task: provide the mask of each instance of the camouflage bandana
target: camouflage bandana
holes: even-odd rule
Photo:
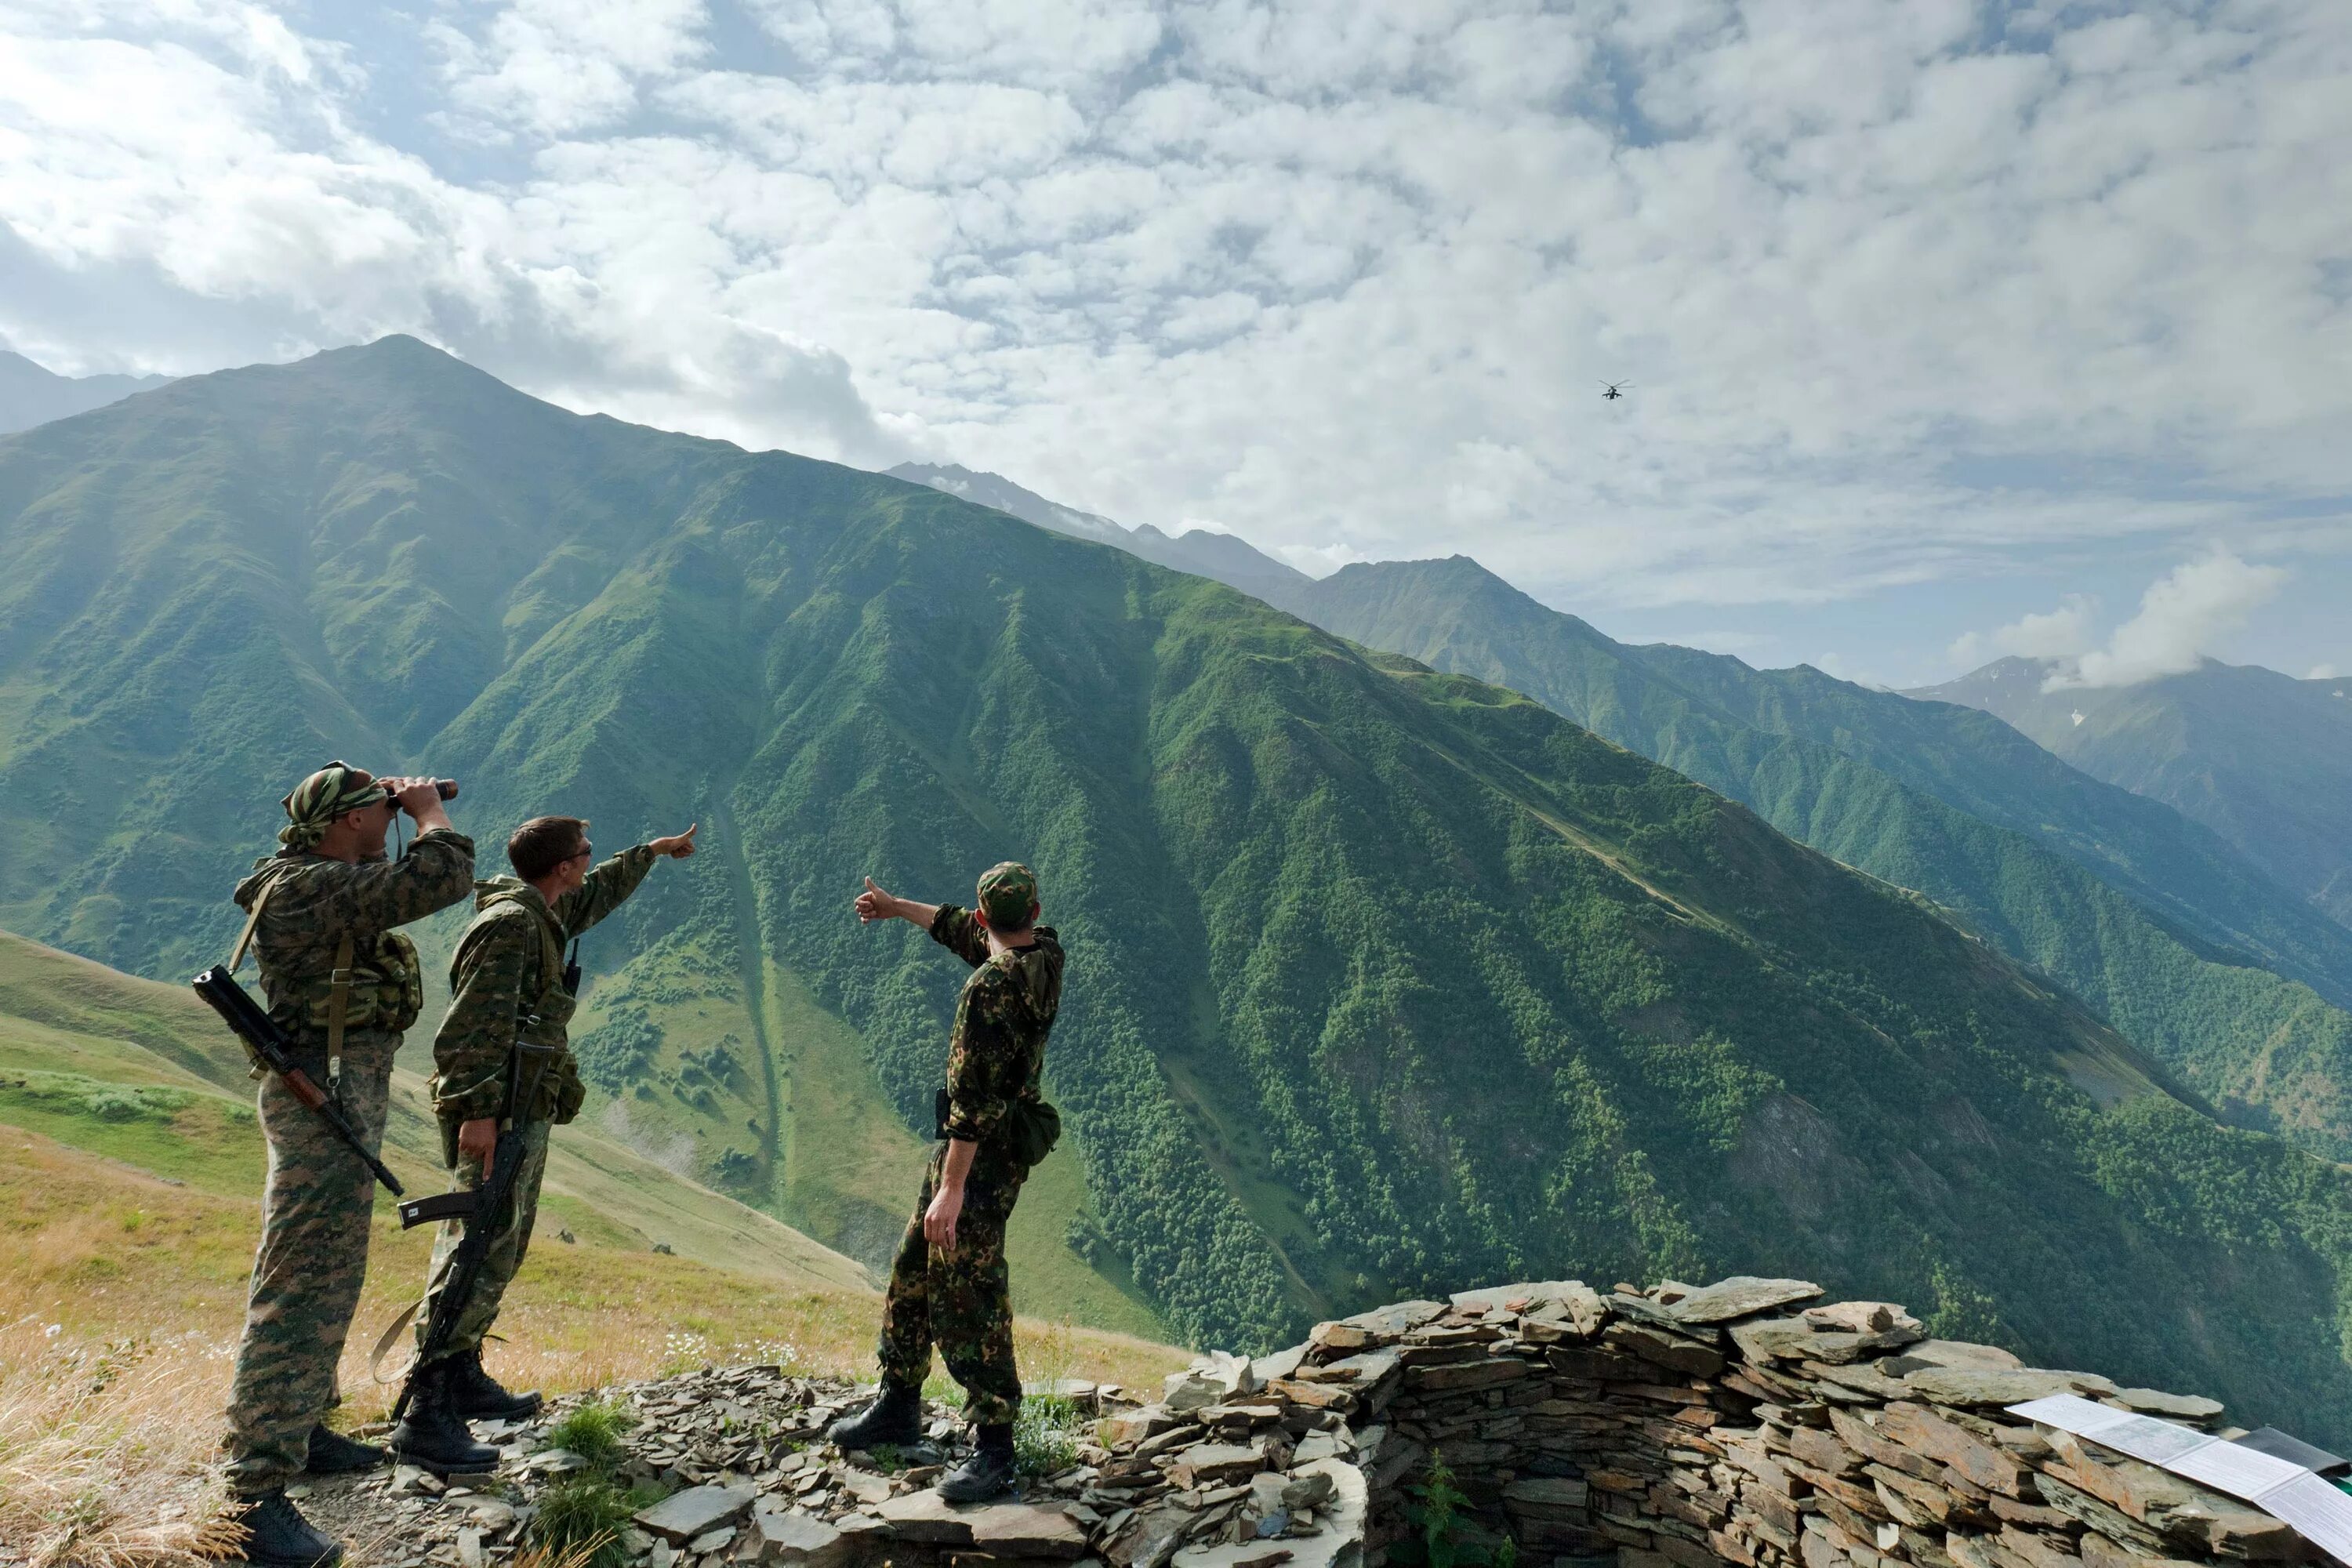
[[[278,840],[289,849],[306,850],[316,847],[333,822],[346,813],[389,799],[387,792],[363,771],[337,761],[309,775],[281,802],[290,822],[278,833]]]
[[[979,910],[991,926],[1016,931],[1028,923],[1038,900],[1037,882],[1034,872],[1023,863],[1009,861],[992,867],[980,877],[977,894]]]

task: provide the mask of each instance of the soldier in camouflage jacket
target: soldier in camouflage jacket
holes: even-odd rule
[[[435,1037],[434,1101],[455,1191],[477,1187],[487,1179],[500,1122],[513,1117],[523,1125],[523,1152],[510,1206],[443,1355],[419,1375],[446,1379],[447,1415],[520,1418],[538,1408],[537,1394],[511,1394],[482,1371],[479,1349],[530,1241],[551,1127],[574,1119],[585,1095],[568,1046],[568,1027],[577,999],[565,985],[563,945],[606,918],[633,894],[657,858],[691,856],[696,829],[629,848],[588,870],[593,853],[583,819],[551,816],[524,824],[509,840],[508,855],[518,874],[477,883],[477,913],[460,938],[450,966],[452,1000]],[[557,1051],[554,1068],[539,1076],[530,1105],[513,1105],[510,1068],[518,1040]],[[415,1320],[420,1350],[450,1254],[463,1233],[461,1222],[446,1223],[434,1248],[426,1296]],[[432,1442],[415,1443],[413,1419],[391,1439],[394,1449],[430,1463]]]
[[[1061,994],[1064,955],[1055,930],[1034,924],[1039,907],[1035,877],[1024,865],[1006,861],[981,876],[974,910],[895,898],[868,880],[855,907],[864,922],[896,918],[914,922],[973,968],[958,999],[950,1037],[938,1148],[893,1264],[878,1352],[884,1388],[874,1406],[839,1425],[833,1436],[845,1448],[914,1441],[920,1386],[929,1373],[934,1345],[966,1392],[966,1411],[979,1431],[977,1452],[940,1483],[940,1497],[951,1501],[982,1501],[1010,1489],[1013,1470],[1012,1430],[1023,1394],[1014,1352],[1004,1235],[1029,1167],[1049,1148],[1059,1121],[1040,1090],[1044,1054]]]
[[[421,987],[415,948],[395,929],[460,900],[472,884],[474,845],[452,827],[433,782],[403,778],[377,779],[338,762],[310,775],[281,802],[289,817],[279,853],[259,862],[237,888],[268,1012],[307,1054],[310,1077],[329,1089],[373,1153],[382,1147],[394,1058],[420,1005]],[[270,1151],[262,1228],[227,1415],[227,1478],[257,1563],[334,1562],[341,1550],[309,1528],[282,1491],[301,1472],[365,1468],[383,1453],[338,1436],[320,1424],[336,1397],[336,1368],[364,1278],[374,1185],[368,1170],[274,1074],[259,1087],[259,1118]],[[407,810],[423,831],[399,860],[385,859],[386,833],[398,811]]]

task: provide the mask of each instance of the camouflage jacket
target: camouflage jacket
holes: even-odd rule
[[[250,915],[266,889],[268,897],[254,928],[253,952],[270,1016],[304,1045],[323,1050],[327,1040],[327,1011],[338,947],[345,934],[353,938],[352,982],[344,1008],[347,1031],[398,1032],[413,1022],[421,991],[414,947],[394,930],[461,900],[472,882],[474,848],[471,839],[447,828],[421,833],[400,859],[352,863],[289,849],[258,862],[234,891],[235,901]]]
[[[985,931],[966,909],[942,904],[929,930],[932,938],[974,967],[960,995],[954,1017],[948,1064],[949,1112],[944,1130],[950,1138],[986,1144],[1001,1131],[1007,1115],[1016,1100],[1038,1101],[1046,1039],[1057,1013],[1065,956],[1053,927],[1034,928],[1034,944],[991,956]]]
[[[568,1025],[577,1001],[562,985],[563,944],[601,921],[635,891],[658,856],[640,845],[612,857],[589,874],[583,886],[562,897],[551,909],[530,884],[507,876],[476,883],[478,912],[459,940],[450,970],[452,1000],[435,1037],[434,1105],[445,1124],[508,1114],[509,1056],[519,1037],[564,1052],[541,1079],[531,1119],[567,1122],[576,1115],[585,1093],[568,1049]]]

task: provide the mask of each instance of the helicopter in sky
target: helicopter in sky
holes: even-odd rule
[[[1600,384],[1605,388],[1603,395],[1604,400],[1615,400],[1622,396],[1621,388],[1633,386],[1631,382],[1611,383],[1603,382]]]

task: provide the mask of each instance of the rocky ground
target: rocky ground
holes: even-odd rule
[[[1086,1556],[1132,1520],[1136,1504],[1181,1488],[1207,1509],[1186,1518],[1225,1542],[1264,1542],[1255,1568],[1273,1568],[1297,1555],[1286,1543],[1322,1534],[1339,1485],[1311,1467],[1345,1450],[1344,1422],[1309,1411],[1302,1435],[1282,1431],[1283,1405],[1229,1410],[1218,1402],[1251,1379],[1245,1360],[1208,1357],[1167,1391],[1200,1418],[1155,1424],[1155,1435],[1193,1440],[1144,1444],[1146,1453],[1116,1458],[1097,1440],[1098,1419],[1135,1408],[1119,1389],[1072,1382],[1036,1391],[1032,1409],[1055,1412],[1058,1421],[1024,1423],[1021,1440],[1027,1474],[1015,1500],[985,1508],[950,1510],[930,1489],[968,1449],[962,1418],[945,1405],[927,1405],[927,1440],[910,1451],[843,1454],[822,1436],[826,1426],[871,1394],[844,1381],[793,1375],[776,1367],[717,1368],[555,1401],[528,1424],[476,1423],[476,1436],[503,1451],[496,1474],[441,1479],[408,1465],[352,1478],[313,1480],[295,1492],[310,1517],[350,1544],[353,1568],[490,1568],[529,1545],[551,1489],[596,1473],[645,1501],[617,1537],[625,1560],[646,1568],[714,1568],[722,1563],[848,1564],[887,1542],[895,1558],[962,1549],[992,1559],[1071,1560]],[[559,1445],[568,1417],[589,1404],[622,1410],[617,1454],[597,1462]],[[1268,1471],[1268,1428],[1284,1465]]]

